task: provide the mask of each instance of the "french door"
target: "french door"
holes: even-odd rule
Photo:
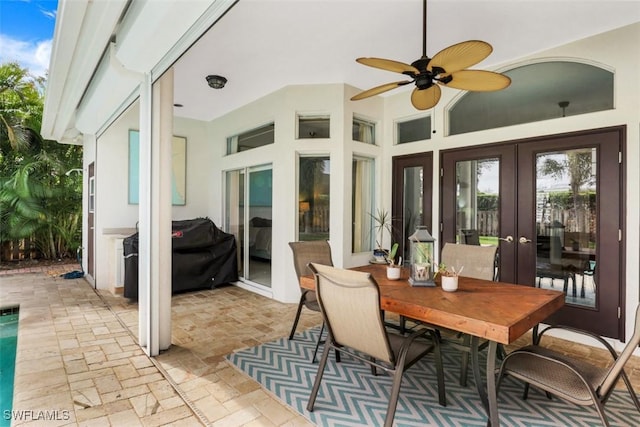
[[[417,226],[426,225],[433,236],[435,230],[431,230],[432,218],[432,200],[433,152],[427,152],[418,154],[393,157],[392,221],[394,234],[393,241],[399,243],[399,253],[406,262],[410,259],[408,237],[415,232]]]
[[[612,338],[624,337],[622,314],[624,304],[622,224],[623,206],[623,173],[621,161],[626,128],[616,127],[445,151],[441,152],[441,230],[440,243],[457,242],[499,246],[498,268],[500,281],[556,289],[565,292],[565,307],[548,321],[575,326]],[[478,236],[474,242],[466,241],[470,236]]]

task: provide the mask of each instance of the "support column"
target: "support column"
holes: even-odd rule
[[[152,188],[152,223],[158,224],[157,232],[152,234],[152,247],[156,249],[157,255],[153,259],[152,277],[158,278],[153,282],[157,284],[156,298],[154,302],[157,313],[158,342],[159,350],[167,350],[171,344],[171,309],[172,287],[172,166],[173,152],[172,148],[173,134],[173,69],[169,68],[153,86],[153,100],[152,145],[159,148],[152,151],[158,155],[153,155],[153,183],[157,180],[158,185]]]
[[[139,271],[138,277],[139,345],[151,356],[154,339],[150,331],[151,319],[151,242],[150,238],[151,234],[151,151],[152,83],[150,74],[144,74],[140,86],[139,149],[139,212],[138,217],[139,245],[138,267]]]
[[[145,74],[140,91],[140,157],[139,240],[139,338],[140,344],[148,355],[155,356],[162,350],[168,349],[171,343],[171,221],[172,204],[171,197],[173,111],[173,74],[170,70],[153,86],[150,74]]]

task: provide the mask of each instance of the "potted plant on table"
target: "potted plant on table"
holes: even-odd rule
[[[387,278],[390,280],[398,280],[401,275],[402,257],[399,257],[398,262],[395,262],[396,256],[397,251],[399,246],[398,243],[394,243],[391,248],[387,257],[388,262],[387,271]]]
[[[392,219],[388,211],[383,209],[377,209],[375,213],[368,213],[374,222],[374,226],[376,233],[376,240],[375,238],[376,247],[373,251],[373,262],[381,264],[385,264],[388,263],[388,259],[389,251],[383,248],[384,234],[386,230],[393,239]]]
[[[441,286],[443,290],[449,292],[455,292],[458,288],[458,277],[462,271],[464,267],[462,267],[456,271],[455,267],[448,268],[443,262],[438,267],[436,274],[436,277],[439,273],[441,277]]]

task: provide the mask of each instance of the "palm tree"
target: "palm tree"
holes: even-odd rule
[[[8,142],[11,148],[15,150],[24,150],[34,143],[41,142],[41,138],[37,130],[40,126],[42,114],[42,99],[41,92],[44,81],[40,78],[35,78],[29,75],[27,70],[21,67],[16,63],[8,63],[0,66],[0,136],[2,143]]]
[[[591,150],[580,151],[580,150],[567,151],[565,158],[559,159],[549,156],[545,156],[541,158],[542,162],[540,170],[543,175],[555,177],[556,179],[561,180],[568,175],[570,188],[573,201],[573,207],[576,224],[576,231],[582,231],[586,226],[582,223],[579,212],[582,208],[580,202],[582,197],[580,193],[582,186],[589,184],[593,184],[594,178],[592,171],[593,162]]]
[[[82,148],[78,146],[63,145],[53,141],[43,139],[37,131],[41,125],[43,105],[43,80],[31,77],[26,70],[13,63],[0,65],[0,242],[28,238],[34,241],[37,249],[47,258],[56,258],[73,254],[80,243],[82,181],[78,176],[66,176],[66,171],[82,166]]]

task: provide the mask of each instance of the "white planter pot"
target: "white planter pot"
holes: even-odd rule
[[[443,290],[449,292],[453,292],[457,290],[458,288],[458,276],[442,276],[441,279],[441,285]]]
[[[401,268],[399,267],[387,267],[387,278],[390,280],[396,280],[400,279],[401,275]]]

